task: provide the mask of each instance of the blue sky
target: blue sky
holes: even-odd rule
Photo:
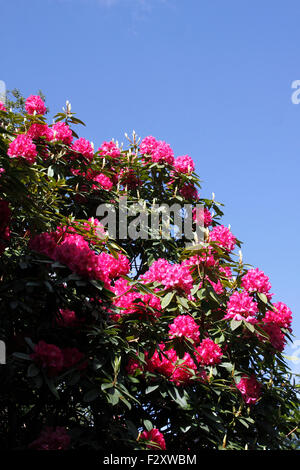
[[[277,2],[269,0],[125,0],[11,0],[1,3],[1,46],[0,79],[4,80],[8,89],[20,88],[24,95],[34,94],[40,89],[45,93],[51,113],[59,112],[67,99],[72,103],[72,109],[88,125],[80,130],[80,135],[93,141],[96,146],[113,137],[122,143],[125,133],[134,130],[141,136],[152,135],[169,143],[176,155],[189,154],[194,160],[203,183],[202,195],[209,198],[214,191],[217,199],[225,204],[224,224],[231,224],[233,233],[243,241],[244,261],[262,269],[270,278],[275,301],[283,301],[292,309],[294,316],[293,326],[296,344],[286,349],[287,354],[300,356],[299,241],[300,224],[299,207],[300,106],[292,102],[292,81],[300,79],[299,26],[300,5],[297,0]],[[300,359],[291,366],[300,373]]]

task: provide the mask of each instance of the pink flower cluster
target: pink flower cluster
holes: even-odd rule
[[[173,264],[169,263],[166,259],[160,258],[157,261],[153,262],[149,269],[141,278],[145,282],[159,282],[167,289],[172,289],[183,292],[189,294],[193,286],[193,279],[190,272],[189,267],[184,264]]]
[[[67,348],[61,349],[57,346],[53,344],[49,344],[42,340],[36,344],[34,351],[30,356],[32,360],[48,374],[48,376],[57,376],[64,369],[70,368],[74,366],[78,364],[78,370],[88,366],[86,361],[80,364],[79,363],[84,358],[84,354],[80,352],[77,348]]]
[[[263,318],[264,323],[273,323],[277,325],[281,328],[291,329],[292,317],[292,312],[287,305],[282,302],[278,302],[273,304],[274,310],[270,310],[266,312],[264,319]]]
[[[59,313],[57,316],[56,321],[57,325],[64,327],[75,327],[79,326],[82,321],[81,319],[79,320],[76,315],[75,311],[68,309],[59,309]]]
[[[199,327],[195,321],[192,316],[186,315],[178,315],[174,320],[169,326],[169,336],[171,339],[176,338],[186,338],[190,339],[194,343],[198,343],[200,334]]]
[[[244,400],[246,404],[251,405],[255,404],[259,398],[261,394],[261,387],[254,375],[250,376],[244,375],[236,385],[238,389],[241,393]]]
[[[81,154],[87,161],[87,162],[91,162],[93,158],[94,154],[94,150],[92,145],[87,139],[81,137],[81,138],[77,139],[71,146],[71,150],[77,153],[71,153],[69,157],[73,160],[78,159]]]
[[[134,169],[128,168],[124,168],[126,169],[121,169],[119,177],[119,180],[123,187],[127,187],[127,189],[134,189],[142,185],[142,182],[135,173]]]
[[[105,190],[111,190],[113,186],[113,183],[110,178],[106,175],[102,173],[98,173],[97,175],[93,177],[93,181],[97,184],[93,184],[92,187],[93,190],[99,190],[99,186],[103,188]]]
[[[193,219],[198,225],[206,227],[210,226],[212,223],[212,215],[210,211],[206,208],[195,208],[193,212]]]
[[[267,276],[257,268],[256,269],[252,269],[247,272],[243,277],[241,281],[241,286],[249,292],[256,292],[263,293],[270,297],[269,291],[271,287],[268,276]]]
[[[151,161],[154,163],[166,163],[172,165],[174,164],[174,153],[170,146],[165,142],[156,140],[153,136],[149,136],[144,138],[141,142],[140,147],[140,152],[143,156],[147,155],[147,156],[151,157]]]
[[[214,259],[214,254],[213,249],[210,247],[202,253],[197,255],[194,255],[182,261],[181,265],[189,267],[189,269],[193,272],[197,267],[197,265],[204,265],[207,267],[211,267],[209,268],[216,266],[217,262],[215,258]]]
[[[110,156],[111,158],[115,158],[115,159],[120,157],[121,153],[120,149],[118,147],[114,141],[104,141],[101,146],[98,150],[101,156]]]
[[[98,256],[99,262],[103,267],[105,271],[108,278],[112,280],[122,275],[127,275],[130,270],[130,263],[128,259],[124,254],[120,253],[117,256],[117,258],[105,252],[101,252]]]
[[[280,327],[275,323],[264,323],[264,318],[261,325],[260,323],[261,327],[268,336],[268,340],[273,348],[281,353],[284,349],[286,344],[286,340],[285,336]],[[266,339],[261,335],[257,334],[258,338],[265,343]]]
[[[140,436],[140,441],[151,441],[151,443],[147,444],[146,447],[150,449],[162,450],[166,450],[166,445],[165,440],[163,435],[158,429],[154,428],[149,431],[143,431]]]
[[[75,233],[73,228],[64,227],[60,227],[54,232],[48,233],[44,233],[37,235],[31,239],[29,245],[31,249],[44,254],[50,258],[66,265],[72,271],[84,277],[91,279],[98,279],[102,281],[106,287],[110,288],[110,280],[123,274],[128,274],[130,267],[128,259],[123,254],[119,254],[117,259],[110,255],[103,252],[99,255],[94,252],[89,246],[89,244],[82,236]]]
[[[184,197],[186,200],[191,201],[195,201],[199,200],[199,194],[197,190],[197,189],[193,183],[186,182],[180,189],[179,191],[180,195]]]
[[[37,151],[36,146],[33,142],[31,138],[23,134],[19,134],[9,145],[7,155],[13,158],[24,158],[29,164],[33,164],[35,162],[37,155]]]
[[[231,279],[232,277],[232,272],[230,267],[228,266],[219,266],[219,269],[220,275],[228,279]]]
[[[220,247],[229,252],[231,252],[234,248],[236,243],[236,239],[234,235],[231,233],[230,229],[222,225],[221,225],[214,227],[211,231],[209,237],[210,241],[214,242],[220,245]]]
[[[268,310],[265,314],[260,325],[262,329],[266,332],[269,337],[269,340],[273,348],[281,352],[285,349],[286,339],[282,329],[283,328],[287,329],[291,332],[292,315],[292,311],[282,302],[278,302],[273,305],[273,310]],[[263,342],[266,339],[259,335],[258,336]]]
[[[1,100],[0,102],[0,111],[5,111],[6,112],[7,111],[5,106],[3,102]]]
[[[60,141],[65,144],[67,145],[71,145],[73,138],[72,130],[70,128],[66,123],[62,122],[58,122],[54,124],[53,124],[51,128],[53,135],[51,140],[55,142],[56,141]]]
[[[90,279],[98,279],[104,282],[105,285],[109,285],[108,278],[101,264],[99,256],[94,251],[90,249],[88,242],[80,235],[74,234],[66,234],[61,243],[57,245],[53,258],[69,267],[72,272],[75,272],[81,276]]]
[[[256,315],[258,312],[258,308],[257,304],[249,294],[245,291],[240,292],[236,291],[230,296],[227,306],[227,312],[223,319],[231,319],[239,321],[240,320],[244,320],[252,324],[257,323]]]
[[[121,278],[116,281],[114,285],[113,290],[116,296],[113,302],[116,307],[121,311],[121,314],[117,314],[113,315],[112,319],[118,320],[121,315],[128,314],[137,314],[142,316],[147,315],[158,317],[161,315],[161,305],[159,297],[149,294],[142,294],[137,291],[131,287],[127,280]]]
[[[161,374],[167,378],[177,386],[189,383],[195,376],[201,380],[205,380],[206,376],[205,371],[198,372],[198,367],[192,358],[189,353],[185,353],[183,357],[180,361],[175,349],[165,350],[165,345],[159,343],[160,353],[159,355],[157,349],[151,358],[146,357],[147,363],[146,370]]]
[[[71,439],[67,432],[67,430],[63,427],[57,426],[56,428],[52,427],[45,427],[42,431],[39,437],[29,445],[29,448],[35,450],[54,450],[52,451],[61,450],[67,450],[70,445]]]
[[[53,132],[51,128],[46,124],[37,123],[33,123],[28,130],[26,135],[32,139],[36,140],[40,138],[45,138],[49,143],[53,138]]]
[[[192,159],[189,155],[182,155],[184,156],[179,156],[175,159],[174,163],[174,167],[177,172],[179,173],[188,174],[192,173],[195,169],[195,165],[193,160]]]
[[[203,339],[200,345],[196,349],[197,352],[199,356],[198,359],[199,362],[204,365],[213,365],[217,364],[221,362],[221,358],[223,354],[222,350],[219,345],[209,338],[204,338],[206,339]]]
[[[44,115],[46,112],[46,107],[41,97],[37,95],[30,95],[26,100],[25,105],[25,109],[28,114],[32,115],[35,113],[39,115]]]

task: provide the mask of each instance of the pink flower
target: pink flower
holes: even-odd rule
[[[286,343],[286,339],[279,325],[275,323],[265,323],[263,318],[262,324],[260,325],[262,329],[266,332],[269,337],[268,340],[271,344],[274,349],[280,352],[284,350]],[[267,340],[263,337],[264,336],[258,334],[259,339],[260,339],[264,342]]]
[[[2,167],[0,167],[0,176],[5,173],[5,169]]]
[[[197,190],[197,189],[193,183],[186,183],[180,188],[179,192],[186,200],[191,201],[195,200],[195,201],[199,200],[199,194]]]
[[[152,136],[147,136],[149,137],[145,137],[141,142],[140,147],[140,153],[143,155],[151,155],[154,151],[157,145],[157,140]]]
[[[264,273],[257,268],[256,269],[252,269],[247,272],[243,277],[241,281],[241,286],[249,292],[257,292],[267,294],[271,288],[271,283],[270,285],[269,279]]]
[[[94,251],[90,249],[88,242],[82,236],[75,233],[67,233],[67,227],[60,228],[55,232],[47,233],[43,233],[32,238],[29,243],[30,248],[45,255],[54,260],[66,265],[72,271],[88,279],[97,279],[102,281],[106,287],[110,288],[110,280],[107,272],[107,268],[102,266],[101,258]],[[120,271],[125,270],[121,266]]]
[[[48,141],[50,142],[52,140],[53,136],[53,132],[51,128],[49,128],[47,124],[33,123],[30,127],[27,132],[27,136],[35,140],[43,137]]]
[[[71,154],[70,157],[73,161],[74,160],[80,157],[79,156],[78,154],[81,154],[84,158],[90,162],[92,161],[94,154],[94,150],[91,143],[86,139],[84,138],[79,138],[72,144],[71,148],[75,153]]]
[[[140,152],[142,155],[146,155],[150,156],[153,163],[167,163],[173,166],[174,160],[174,153],[170,146],[166,142],[162,141],[157,141],[153,136],[148,136],[141,141],[140,148]]]
[[[98,184],[93,184],[92,187],[93,190],[99,190],[101,186],[104,190],[111,190],[113,186],[113,183],[109,177],[102,173],[100,173],[95,176],[94,175],[93,181]]]
[[[217,282],[218,283],[213,282],[207,275],[206,278],[213,288],[215,292],[219,295],[220,295],[224,292],[224,288],[219,278]]]
[[[203,266],[204,265],[207,267],[212,267],[216,266],[217,262],[214,257],[213,251],[211,247],[209,247],[206,251],[198,255],[194,255],[182,261],[181,265],[189,267],[192,272],[196,269],[197,269],[197,265]]]
[[[236,238],[235,237],[228,228],[222,225],[221,225],[214,227],[210,233],[209,237],[210,241],[215,242],[220,245],[220,247],[229,252],[233,250],[235,246],[236,242]]]
[[[56,323],[60,326],[67,327],[75,327],[79,325],[80,321],[77,317],[75,312],[69,309],[59,309],[59,314],[56,319]]]
[[[51,128],[53,132],[53,136],[52,141],[60,141],[67,145],[69,145],[72,143],[73,139],[72,131],[68,125],[63,122],[58,122],[54,124]]]
[[[292,321],[292,312],[287,306],[287,305],[282,302],[278,302],[273,305],[274,309],[275,310],[271,310],[267,311],[263,320],[264,323],[273,323],[277,325],[282,328],[285,328],[290,329]]]
[[[127,257],[123,253],[119,253],[117,258],[107,253],[103,252],[99,256],[99,261],[102,267],[102,270],[106,272],[107,276],[111,279],[114,279],[122,275],[127,275],[130,270],[130,263]]]
[[[63,356],[63,362],[64,368],[68,369],[72,368],[76,366],[77,371],[78,370],[82,370],[86,368],[87,366],[87,360],[83,361],[84,355],[83,353],[79,351],[76,347],[72,347],[74,348],[65,348],[62,350]]]
[[[6,113],[7,110],[3,102],[1,100],[0,103],[0,111],[5,111]]]
[[[93,218],[89,218],[87,222],[83,223],[83,228],[91,235],[101,240],[104,240],[107,236],[104,228],[101,222],[96,218],[92,217]],[[96,241],[90,240],[91,245],[92,244],[97,243]]]
[[[184,264],[171,264],[166,259],[161,258],[156,261],[152,263],[151,267],[149,269],[145,274],[141,276],[141,279],[146,282],[160,282],[167,289],[174,289],[178,291],[182,291],[189,294],[193,286],[193,279],[190,273],[189,267]]]
[[[174,163],[174,167],[177,172],[181,173],[188,174],[192,173],[195,169],[194,161],[187,155],[182,155],[184,156],[179,156],[175,159]]]
[[[90,279],[100,279],[107,287],[110,285],[109,280],[102,266],[101,259],[94,251],[90,249],[87,241],[82,236],[75,234],[68,234],[60,244],[56,247],[55,254],[55,260],[56,260],[68,266],[71,271],[75,272],[83,277]]]
[[[41,97],[37,95],[30,95],[26,100],[25,105],[25,109],[28,114],[32,115],[35,113],[39,115],[44,115],[46,112],[46,107]]]
[[[42,431],[38,439],[29,444],[29,449],[40,450],[64,450],[68,449],[71,441],[70,437],[67,432],[65,428],[57,426],[56,428],[50,427],[45,427]]]
[[[104,141],[101,146],[98,150],[99,151],[101,156],[109,156],[113,158],[119,158],[121,154],[121,152],[117,145],[112,141],[108,141],[110,142]]]
[[[62,351],[59,347],[53,344],[49,344],[42,340],[35,346],[34,351],[31,355],[32,360],[38,364],[41,368],[46,370],[47,374],[50,376],[54,376],[60,373],[64,366],[64,359]]]
[[[45,232],[37,235],[30,239],[29,243],[29,247],[30,249],[43,254],[53,259],[55,258],[55,252],[57,245],[57,238],[55,232],[49,233]]]
[[[235,291],[231,296],[227,304],[227,312],[223,319],[244,320],[253,324],[257,322],[256,315],[258,311],[258,307],[256,302],[252,298],[246,291],[241,292]]]
[[[193,379],[206,380],[206,375],[204,371],[198,371],[197,366],[191,357],[189,353],[185,353],[182,359],[180,361],[175,349],[165,350],[165,344],[158,344],[161,352],[161,358],[157,350],[150,359],[146,353],[146,362],[147,360],[146,370],[158,373],[163,375],[177,386],[190,383]]]
[[[123,187],[127,187],[129,189],[134,189],[142,185],[142,182],[135,173],[134,169],[128,168],[124,168],[126,169],[121,169],[119,179]]]
[[[139,361],[132,358],[130,358],[126,367],[125,368],[126,371],[128,375],[134,375],[137,370],[140,371],[144,370],[140,362]]]
[[[204,365],[212,365],[217,364],[221,362],[221,358],[223,354],[222,350],[219,345],[218,345],[212,340],[208,338],[204,338],[206,339],[203,339],[199,347],[195,348],[199,356],[198,358],[199,362],[203,364]]]
[[[254,375],[250,376],[243,375],[238,384],[236,384],[236,386],[241,393],[245,403],[251,405],[256,403],[259,398],[261,394],[261,387],[259,383],[257,381]]]
[[[120,310],[120,315],[118,314],[112,316],[113,320],[118,320],[121,315],[134,314],[142,316],[149,315],[149,316],[158,317],[161,315],[161,308],[160,299],[154,295],[150,294],[143,294],[135,290],[123,277],[114,282],[113,292],[115,293],[116,297],[113,301],[114,305]]]
[[[166,450],[166,446],[164,437],[162,433],[157,429],[154,428],[149,431],[143,431],[140,436],[140,440],[143,441],[152,441],[150,442],[154,444],[147,444],[146,447],[152,449],[162,450]]]
[[[193,220],[198,224],[201,226],[207,227],[211,225],[212,223],[212,216],[210,212],[207,208],[202,208],[197,207],[199,208],[195,208],[193,212]]]
[[[187,315],[178,315],[174,320],[169,326],[169,336],[172,340],[172,338],[189,338],[194,343],[198,343],[200,334],[199,327],[195,321],[191,316]]]
[[[37,151],[36,147],[31,138],[23,134],[19,134],[9,145],[7,155],[13,158],[24,158],[29,164],[33,164],[35,162],[37,155]]]
[[[231,279],[232,277],[232,272],[230,267],[228,266],[220,266],[219,269],[220,274],[224,277],[228,279]]]

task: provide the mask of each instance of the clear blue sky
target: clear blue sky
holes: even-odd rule
[[[88,125],[81,130],[81,135],[93,141],[96,146],[113,137],[123,142],[125,133],[134,130],[141,136],[152,135],[169,142],[176,155],[188,154],[196,161],[196,169],[203,181],[202,195],[209,198],[214,191],[217,200],[225,203],[224,225],[231,224],[232,230],[244,243],[243,252],[245,261],[263,270],[270,278],[275,301],[282,300],[293,310],[295,340],[300,341],[300,310],[299,287],[300,253],[299,244],[300,222],[299,214],[300,106],[292,103],[292,82],[300,78],[299,28],[300,4],[297,0],[274,1],[270,0],[10,0],[1,2],[1,46],[0,79],[5,81],[8,89],[20,88],[24,95],[34,94],[40,89],[45,93],[50,110],[53,114],[61,109],[67,98],[72,104],[72,109]],[[300,348],[287,347],[286,354],[300,353]],[[300,361],[291,367],[300,372]]]

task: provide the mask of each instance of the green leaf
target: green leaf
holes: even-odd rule
[[[220,364],[220,367],[224,367],[229,373],[231,373],[234,367],[232,363],[230,362],[223,362],[224,363]]]
[[[151,421],[150,421],[146,419],[144,420],[143,421],[144,427],[145,427],[147,431],[151,431],[153,429],[153,425],[152,425]]]
[[[198,289],[196,296],[197,294],[198,299],[201,300],[205,299],[206,295],[205,294],[205,289],[203,288],[199,290]]]
[[[109,389],[107,397],[108,397],[108,401],[114,406],[118,403],[121,396],[120,392],[115,388],[113,389]]]
[[[43,374],[44,378],[45,381],[49,388],[49,389],[52,393],[57,399],[60,399],[60,397],[57,389],[54,383],[52,378],[50,378],[45,374]]]
[[[164,309],[169,305],[173,298],[175,294],[174,290],[173,292],[169,292],[162,298],[161,305],[162,309]]]
[[[255,328],[254,325],[246,321],[243,321],[243,322],[247,329],[253,333],[255,332]]]
[[[239,418],[239,422],[245,426],[247,428],[249,428],[249,424],[242,418]]]
[[[235,320],[231,320],[230,325],[232,331],[233,331],[239,327],[242,323],[242,320],[237,321]]]
[[[148,386],[145,391],[145,394],[149,394],[155,390],[160,386],[158,385],[154,385],[152,386]]]
[[[40,371],[36,365],[32,363],[32,364],[29,365],[27,372],[27,376],[29,377],[33,377],[37,376],[40,372]]]
[[[265,304],[269,303],[268,302],[267,296],[265,294],[257,292],[257,295],[260,300]]]
[[[83,399],[84,402],[91,402],[98,398],[99,396],[99,390],[97,389],[91,389],[84,394]]]
[[[191,309],[190,308],[187,300],[185,297],[176,296],[178,303],[179,303],[187,310]]]
[[[26,337],[24,339],[27,344],[29,345],[32,350],[34,350],[36,345],[34,344],[30,338]]]
[[[20,359],[27,360],[31,361],[33,359],[31,359],[29,354],[22,353],[16,352],[15,351],[12,355],[17,358]]]

